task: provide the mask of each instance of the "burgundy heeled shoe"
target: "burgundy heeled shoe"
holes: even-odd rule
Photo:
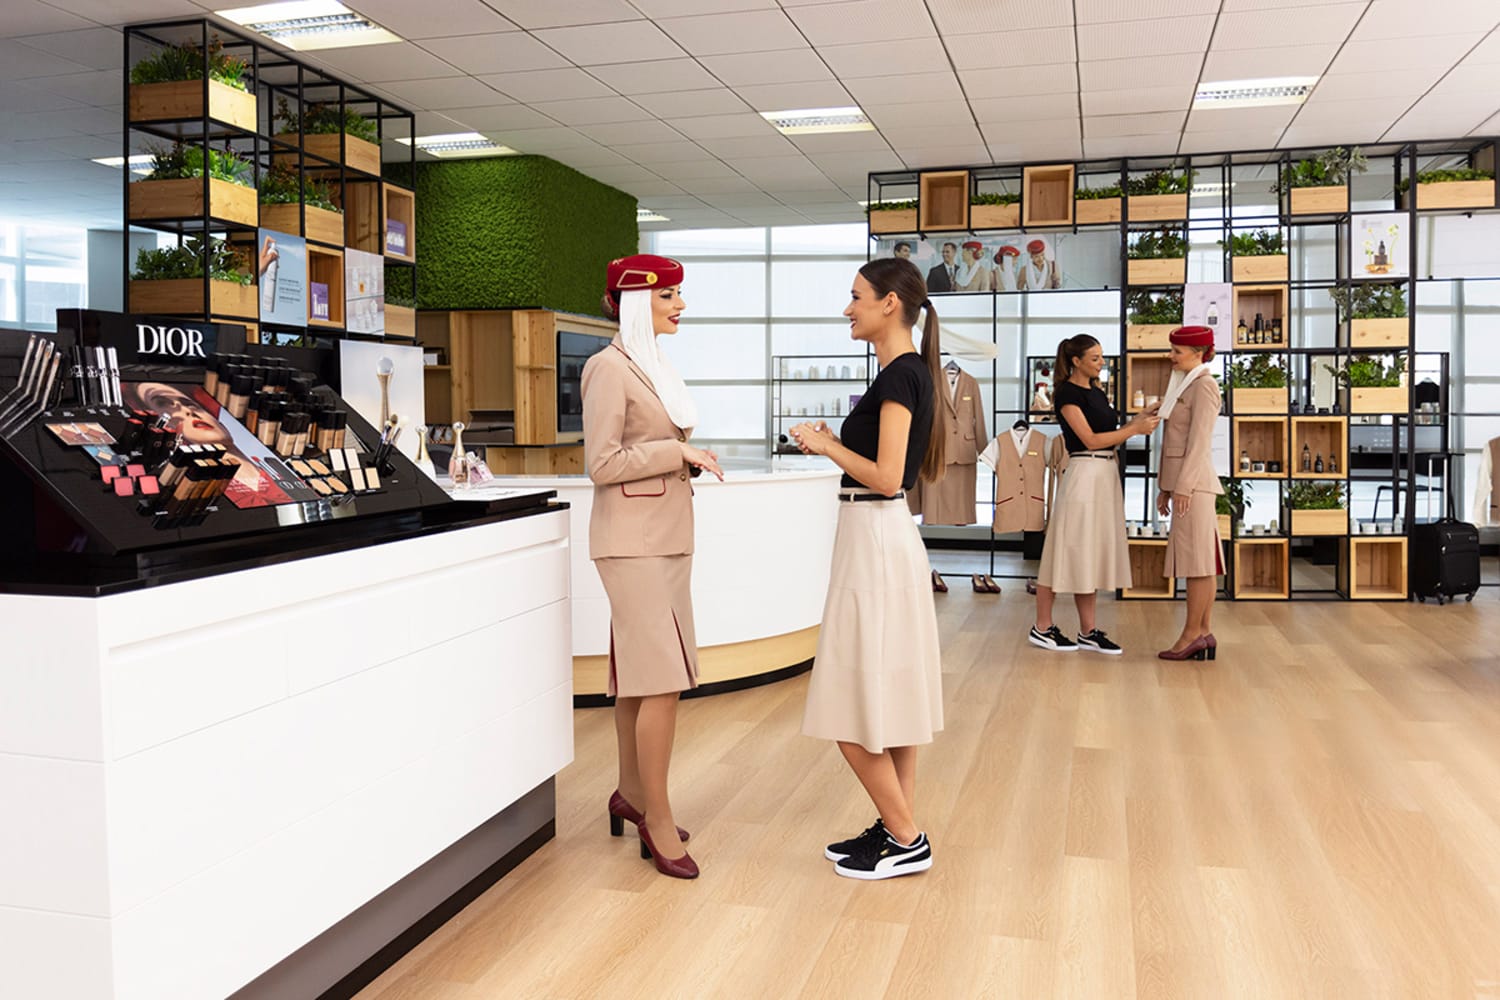
[[[656,852],[646,825],[643,820],[638,826],[641,844],[641,855],[643,859],[652,860],[657,870],[662,874],[681,879],[695,879],[701,874],[695,861],[686,852],[680,857],[672,859],[664,858]]]
[[[937,593],[947,593],[949,589],[947,584],[943,580],[938,571],[933,570],[931,574],[932,584],[933,591]]]
[[[1216,661],[1217,642],[1215,637],[1212,633],[1208,633],[1200,638],[1206,643],[1205,647],[1208,661]]]
[[[1175,652],[1170,649],[1158,652],[1158,658],[1169,661],[1204,660],[1209,649],[1207,637],[1201,635],[1181,650]]]
[[[611,835],[617,837],[623,836],[623,828],[625,821],[637,826],[643,821],[644,815],[634,808],[617,789],[611,795],[608,805]],[[684,843],[689,840],[689,832],[678,826],[677,831],[680,838]]]

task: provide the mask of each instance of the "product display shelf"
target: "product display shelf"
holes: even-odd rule
[[[1166,539],[1132,537],[1126,540],[1133,587],[1121,591],[1121,596],[1129,598],[1160,599],[1173,599],[1176,595],[1176,581],[1164,575],[1167,543]]]
[[[1289,544],[1287,539],[1278,537],[1241,537],[1233,542],[1234,557],[1233,596],[1239,600],[1285,599],[1290,597],[1290,585]]]
[[[1294,464],[1291,473],[1292,479],[1331,480],[1347,478],[1349,461],[1348,450],[1349,427],[1347,418],[1337,416],[1292,416],[1291,458]],[[1309,468],[1303,468],[1304,447],[1310,459]]]
[[[772,355],[769,406],[769,428],[773,454],[801,454],[789,437],[788,429],[802,422],[824,420],[836,431],[874,377],[876,364],[873,354],[857,355]]]
[[[1341,569],[1347,595],[1351,600],[1405,600],[1408,596],[1408,539],[1403,536],[1354,536],[1343,541]]]

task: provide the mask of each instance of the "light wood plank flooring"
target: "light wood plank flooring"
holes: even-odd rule
[[[1101,601],[1101,620],[1128,649],[1124,657],[1047,653],[1024,641],[1033,608],[1019,584],[1000,597],[975,595],[951,580],[952,592],[937,597],[944,647],[947,728],[921,758],[918,817],[935,844],[933,870],[897,880],[865,884],[834,876],[822,845],[866,827],[873,812],[833,746],[798,734],[807,679],[682,704],[674,778],[676,808],[704,874],[694,883],[659,877],[630,840],[607,837],[605,801],[615,782],[613,734],[608,710],[576,712],[576,761],[559,776],[558,836],[363,992],[364,1000],[611,997],[766,998],[1323,998],[1327,1000],[1500,997],[1500,598],[1488,589],[1472,604],[1235,603],[1216,607],[1217,663],[1168,664],[1153,659],[1180,622],[1181,604]]]

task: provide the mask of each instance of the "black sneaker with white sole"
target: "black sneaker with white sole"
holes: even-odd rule
[[[886,837],[886,830],[883,824],[883,820],[877,817],[874,824],[861,833],[852,838],[830,844],[825,847],[825,857],[829,860],[837,862],[851,856],[867,843],[877,843]]]
[[[865,880],[878,880],[912,874],[927,870],[932,866],[932,853],[929,841],[923,832],[913,844],[903,846],[887,834],[881,841],[864,843],[854,854],[837,862],[833,870],[841,876]]]
[[[1112,641],[1103,630],[1097,628],[1087,633],[1079,633],[1077,637],[1077,645],[1080,650],[1119,656],[1123,652],[1122,647]]]
[[[1073,651],[1077,649],[1077,645],[1071,640],[1070,641],[1055,624],[1044,632],[1039,630],[1034,625],[1030,630],[1028,638],[1031,643],[1040,647],[1056,651]]]

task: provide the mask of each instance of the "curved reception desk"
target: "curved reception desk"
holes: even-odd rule
[[[836,514],[839,472],[835,468],[792,465],[776,462],[726,463],[723,483],[706,474],[695,480],[694,512],[696,535],[692,588],[699,651],[700,695],[781,679],[810,668],[827,590]],[[608,674],[609,604],[587,548],[594,486],[586,476],[502,476],[493,485],[508,488],[556,490],[558,500],[569,505],[572,579],[572,627],[575,704],[604,705]]]

